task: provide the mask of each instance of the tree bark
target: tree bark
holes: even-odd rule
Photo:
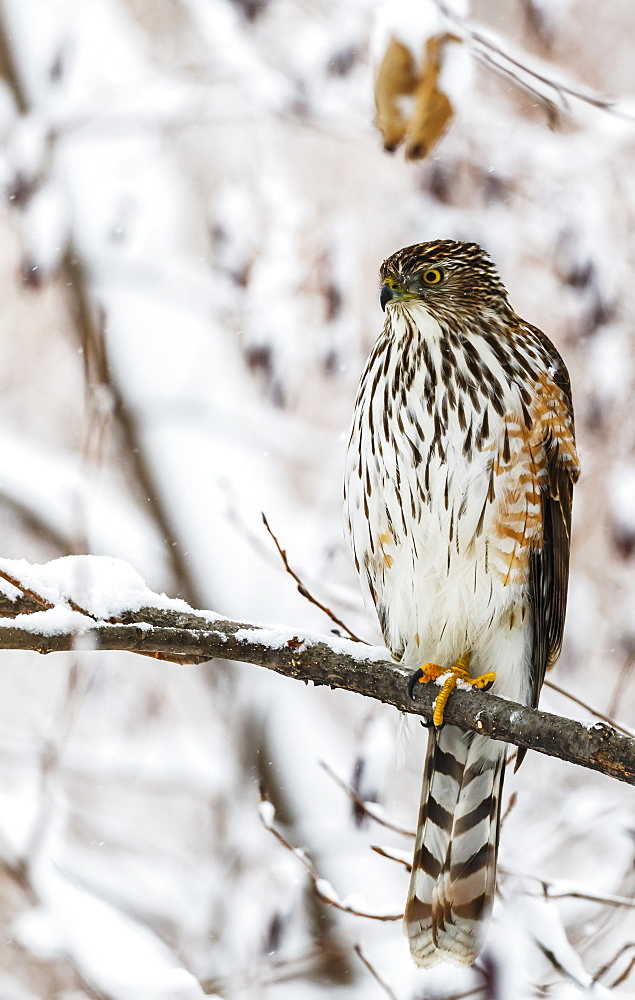
[[[45,653],[78,648],[127,651],[185,663],[198,663],[217,658],[254,663],[300,681],[352,691],[429,720],[439,688],[434,684],[416,684],[415,701],[408,698],[407,685],[411,671],[385,657],[387,651],[339,637],[315,635],[281,626],[273,628],[221,619],[211,614],[187,614],[150,607],[124,614],[118,622],[97,622],[75,610],[75,618],[68,628],[52,628],[45,618],[50,614],[26,596],[15,602],[0,597],[0,614],[17,616],[0,618],[0,649],[29,650]],[[522,706],[484,692],[454,690],[445,710],[445,720],[464,728],[596,770],[630,784],[635,784],[635,740],[603,722],[586,724]]]

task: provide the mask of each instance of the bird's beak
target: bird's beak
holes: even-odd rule
[[[404,280],[388,276],[382,284],[380,294],[380,303],[383,311],[385,311],[387,304],[393,301],[401,301],[414,298],[415,296]]]
[[[397,294],[392,286],[387,283],[381,285],[380,298],[380,302],[382,310],[385,311],[387,303],[391,301]]]

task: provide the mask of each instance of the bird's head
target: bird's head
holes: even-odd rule
[[[511,312],[506,291],[487,253],[478,244],[445,240],[424,243],[406,247],[385,260],[380,270],[381,286],[380,300],[383,310],[399,303],[407,305],[421,303],[430,314],[440,321],[493,312],[506,315]]]

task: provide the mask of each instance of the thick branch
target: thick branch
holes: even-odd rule
[[[282,628],[274,629],[194,614],[148,608],[121,616],[121,623],[92,623],[90,618],[77,616],[79,627],[51,635],[45,619],[53,611],[22,615],[0,628],[0,648],[31,650],[47,653],[80,646],[105,650],[119,650],[156,655],[163,658],[180,657],[195,663],[218,658],[254,663],[298,680],[352,691],[415,714],[429,717],[438,689],[435,685],[417,685],[417,701],[410,701],[407,694],[408,670],[386,659],[385,650],[362,646],[347,639],[311,635]],[[635,785],[635,740],[602,723],[586,724],[521,706],[486,693],[455,690],[445,711],[446,721],[487,736],[552,755]]]

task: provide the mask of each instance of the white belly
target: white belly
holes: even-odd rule
[[[425,370],[415,379],[398,406],[401,428],[395,426],[396,410],[392,415],[389,434],[385,435],[384,412],[387,400],[382,387],[391,384],[399,352],[393,349],[394,360],[374,390],[369,380],[359,395],[349,450],[346,497],[349,529],[360,574],[378,610],[387,645],[402,662],[415,667],[426,661],[450,666],[466,652],[472,653],[472,672],[497,671],[496,692],[525,701],[524,685],[532,640],[526,581],[499,571],[501,539],[494,540],[500,505],[507,502],[515,465],[497,479],[494,497],[491,485],[492,460],[504,431],[504,419],[490,412],[486,439],[465,454],[466,430],[460,424],[456,410],[443,407],[445,430],[430,457],[431,443],[439,438],[434,416],[442,404],[442,387],[437,387],[433,413],[426,406]],[[417,326],[427,325],[427,342],[433,351],[439,335],[437,323],[424,313]],[[511,412],[518,407],[517,390],[510,384],[504,411]],[[482,413],[472,417],[474,435],[475,421],[481,426]],[[423,457],[418,463],[415,458],[417,450]]]

